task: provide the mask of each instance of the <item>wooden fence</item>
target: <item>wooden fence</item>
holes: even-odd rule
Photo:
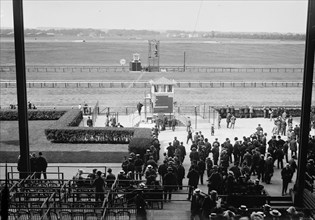
[[[226,67],[199,66],[185,66],[185,70],[183,66],[160,66],[160,71],[167,72],[227,72],[257,72],[261,73],[268,72],[275,72],[273,73],[282,72],[291,72],[302,73],[304,69],[302,68],[289,68],[281,67],[283,68],[271,67],[248,67],[244,68]],[[87,65],[29,65],[25,67],[27,72],[87,72],[129,72],[129,66],[109,66]],[[4,65],[0,67],[0,72],[15,72],[15,65]]]
[[[27,81],[27,87],[30,88],[150,88],[150,83],[147,81]],[[302,87],[304,83],[297,81],[254,81],[256,82],[246,81],[217,82],[209,81],[178,81],[175,85],[179,88],[234,88],[256,88],[287,87]],[[8,80],[6,81],[0,81],[0,88],[16,88],[16,81],[12,80]],[[312,86],[315,86],[314,82]]]

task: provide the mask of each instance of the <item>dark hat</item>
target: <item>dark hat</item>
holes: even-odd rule
[[[101,171],[97,171],[97,175],[101,176],[102,174],[102,172]]]
[[[107,172],[110,172],[108,173],[112,172],[112,169],[111,168],[108,168]]]

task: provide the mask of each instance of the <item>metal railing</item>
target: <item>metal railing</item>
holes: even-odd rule
[[[275,72],[273,73],[282,72],[291,72],[302,73],[305,68],[299,67],[239,67],[226,67],[204,66],[184,66],[179,66],[160,66],[160,71],[162,70],[168,72],[229,72],[233,73],[233,72],[237,73],[242,72],[257,72],[261,73],[268,72]],[[91,65],[26,65],[26,72],[129,72],[129,67],[123,66],[113,66]],[[15,72],[15,65],[2,65],[0,68],[0,72]]]
[[[150,83],[147,81],[70,81],[58,81],[43,80],[39,81],[27,81],[26,86],[29,88],[87,88],[150,88]],[[277,87],[281,88],[286,87],[303,87],[303,81],[177,81],[175,85],[179,88],[272,88]],[[16,81],[12,80],[2,80],[0,83],[0,88],[16,88]],[[314,82],[312,86],[315,86]]]

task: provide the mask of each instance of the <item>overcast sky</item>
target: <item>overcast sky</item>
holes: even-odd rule
[[[120,0],[111,1],[105,0],[92,1],[82,0],[71,1],[63,0],[24,0],[24,28],[49,27],[87,28],[124,29],[172,30],[200,31],[222,31],[267,32],[282,32],[305,33],[306,28],[307,0],[281,0],[277,1],[271,0],[233,0],[229,1],[223,0],[216,1],[212,0],[195,1],[181,0],[174,1],[162,0],[144,0],[140,1],[128,0],[124,1]],[[7,27],[13,27],[13,21],[12,0],[0,0],[1,16],[0,24],[2,28]]]

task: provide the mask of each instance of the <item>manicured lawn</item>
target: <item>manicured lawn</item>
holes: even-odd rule
[[[66,144],[52,143],[47,140],[44,131],[44,129],[50,125],[54,121],[29,121],[29,136],[30,152],[47,151],[82,151],[87,150],[103,152],[106,151],[117,151],[117,152],[121,151],[125,152],[127,147],[120,147],[123,145],[119,145],[89,144]],[[0,151],[19,151],[19,140],[18,121],[0,121]]]

